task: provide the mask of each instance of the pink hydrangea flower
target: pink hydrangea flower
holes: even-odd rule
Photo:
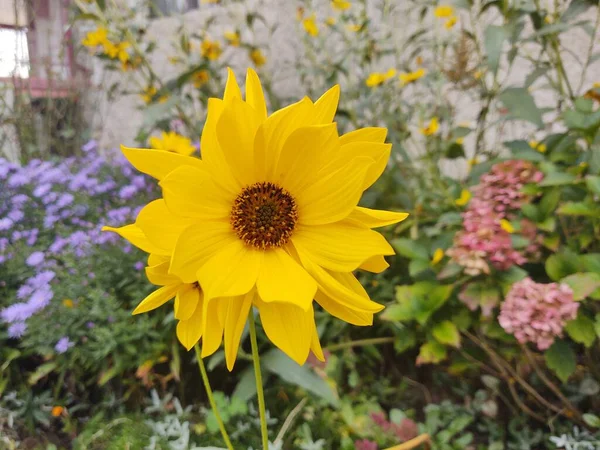
[[[562,336],[563,329],[567,321],[576,319],[579,303],[574,301],[573,292],[568,285],[555,283],[545,284],[535,282],[529,278],[525,278],[512,286],[501,306],[501,310],[498,320],[503,329],[508,333],[513,334],[520,343],[532,342],[536,344],[539,350],[544,350],[550,347],[556,338]]]
[[[371,441],[367,439],[362,439],[364,440],[355,441],[354,445],[356,450],[378,450],[378,447],[376,442]]]

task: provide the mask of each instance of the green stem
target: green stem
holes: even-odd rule
[[[269,446],[266,416],[264,395],[259,357],[255,323],[253,309],[251,309],[249,315],[249,324],[251,344],[253,361],[257,392],[258,402],[260,417],[262,442],[263,450],[268,450]]]
[[[201,356],[201,352],[198,344],[196,343],[194,347],[198,364],[205,388],[209,401],[212,410],[214,414],[218,424],[221,434],[226,445],[229,450],[234,450],[229,437],[225,428],[224,424],[218,411],[217,407],[209,381],[206,370],[203,360]]]

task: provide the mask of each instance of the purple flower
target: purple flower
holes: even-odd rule
[[[29,235],[26,242],[28,246],[32,246],[36,243],[38,236],[38,230],[36,229],[32,229],[31,231],[30,229]]]
[[[49,286],[42,289],[35,292],[31,297],[28,303],[34,310],[35,313],[40,310],[45,308],[50,302],[53,297],[53,292]]]
[[[42,263],[44,261],[44,257],[45,257],[44,253],[40,251],[36,251],[31,254],[26,260],[26,264],[31,267],[35,267]]]
[[[95,327],[95,323],[91,321],[89,321],[86,323],[86,327],[89,329],[91,329]]]
[[[40,185],[34,189],[33,194],[36,197],[42,197],[48,193],[49,193],[52,188],[52,184],[44,184]]]
[[[27,325],[23,322],[16,322],[11,324],[8,328],[8,336],[12,338],[19,338],[23,336],[27,328]]]
[[[134,264],[134,266],[135,270],[140,271],[144,268],[144,263],[140,261],[139,261]]]
[[[14,174],[8,179],[8,183],[7,183],[9,187],[14,188],[22,186],[26,184],[30,181],[28,176],[21,172],[18,172]]]
[[[57,208],[62,208],[67,206],[71,204],[73,202],[74,198],[73,194],[67,193],[63,193],[58,199],[56,203]]]
[[[26,203],[29,199],[28,195],[22,194],[18,194],[13,197],[12,198],[12,205],[16,207],[21,206]]]
[[[121,199],[126,200],[130,199],[136,195],[137,191],[137,187],[132,185],[128,185],[123,187],[119,190],[119,194],[118,194]]]
[[[68,244],[67,240],[61,237],[57,237],[53,244],[52,243],[48,250],[52,253],[58,253]]]
[[[63,337],[59,339],[54,348],[57,353],[62,354],[64,353],[70,348],[74,345],[74,343],[70,341],[68,337]]]
[[[7,216],[10,219],[14,222],[18,222],[22,220],[24,217],[24,213],[20,210],[17,209],[10,211]]]
[[[96,140],[92,139],[81,147],[81,148],[83,152],[88,153],[96,150],[98,146],[98,142]]]
[[[5,217],[5,218],[0,219],[0,231],[4,231],[10,229],[13,225],[13,221],[9,218]]]
[[[33,307],[28,303],[23,302],[19,302],[9,306],[5,308],[0,312],[0,316],[5,323],[22,322],[29,318],[34,312]]]

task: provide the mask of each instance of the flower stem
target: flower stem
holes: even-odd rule
[[[261,373],[255,323],[253,311],[251,308],[249,316],[249,326],[251,342],[252,354],[256,384],[259,410],[260,416],[262,442],[263,450],[268,450],[269,446],[266,417],[265,404]]]
[[[234,450],[229,437],[225,428],[224,424],[218,411],[217,407],[209,381],[204,363],[201,354],[200,349],[198,344],[196,343],[194,347],[200,371],[211,408],[214,414],[218,424],[221,434],[226,445],[229,450]]]

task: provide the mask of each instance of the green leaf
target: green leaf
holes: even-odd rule
[[[594,327],[595,329],[596,334],[600,339],[600,313],[599,313],[597,314],[596,314]]]
[[[256,389],[255,375],[254,374],[253,366],[249,366],[243,370],[239,377],[239,380],[232,395],[232,397],[241,399],[246,402],[255,396],[257,392]],[[264,383],[267,380],[263,380]]]
[[[577,216],[594,217],[600,217],[600,209],[594,204],[590,204],[583,202],[568,202],[558,207],[557,213],[561,215]]]
[[[491,72],[495,74],[498,69],[503,46],[504,42],[507,38],[507,33],[504,27],[502,26],[489,25],[484,31],[484,46],[487,56],[487,63]]]
[[[512,119],[529,121],[534,124],[539,128],[543,128],[543,123],[542,114],[528,90],[524,88],[508,88],[501,92],[498,97],[508,111],[509,114]]]
[[[389,306],[381,315],[382,319],[392,321],[405,321],[416,320],[422,325],[426,323],[432,314],[442,306],[448,299],[453,289],[453,285],[440,285],[434,282],[427,281],[423,281],[410,285],[396,286],[396,299],[398,304]]]
[[[576,176],[569,173],[559,172],[555,172],[546,174],[543,180],[539,184],[539,186],[557,186],[573,184],[576,179]]]
[[[49,362],[38,366],[36,370],[29,376],[28,381],[29,385],[35,385],[39,380],[43,378],[49,374],[57,368],[57,363],[53,361],[54,362]]]
[[[546,272],[553,281],[557,281],[571,274],[578,272],[581,264],[578,255],[570,251],[566,250],[565,251],[551,255],[546,261],[545,266]]]
[[[544,194],[539,203],[539,211],[542,217],[546,218],[550,216],[554,211],[558,205],[561,195],[561,191],[558,187],[550,190]]]
[[[600,428],[600,418],[596,415],[589,413],[585,414],[584,413],[582,417],[586,424],[592,427],[596,428]]]
[[[576,366],[576,359],[575,354],[570,346],[565,341],[555,341],[549,349],[545,351],[544,355],[547,366],[552,369],[559,379],[564,383],[566,382],[571,375],[575,372]]]
[[[416,361],[416,365],[427,364],[431,363],[436,364],[444,360],[447,356],[447,350],[445,346],[435,341],[429,341],[421,346],[419,354]]]
[[[445,157],[449,159],[455,159],[465,157],[465,153],[463,145],[460,144],[456,142],[453,142],[448,146],[446,150]]]
[[[588,175],[585,180],[586,181],[586,185],[590,191],[591,191],[596,194],[600,194],[600,176],[594,175]]]
[[[591,319],[582,313],[579,314],[576,319],[567,322],[565,329],[569,336],[576,342],[583,344],[588,348],[591,346],[596,338],[596,333],[594,323]]]
[[[587,297],[597,289],[600,287],[600,274],[596,273],[589,272],[585,273],[577,273],[567,276],[560,281],[570,286],[573,291],[575,301],[580,301]]]
[[[586,113],[574,109],[572,110],[568,110],[563,113],[563,117],[565,124],[569,129],[578,130],[589,131],[596,128],[600,125],[600,110],[593,113]]]
[[[318,376],[310,369],[306,366],[300,366],[285,354],[278,349],[271,349],[261,356],[261,365],[268,371],[280,377],[285,381],[298,386],[314,394],[333,406],[337,406],[339,402],[338,395],[325,380]]]
[[[429,253],[425,247],[414,240],[406,238],[398,238],[391,240],[391,244],[396,251],[403,256],[409,259],[416,259],[429,260]]]
[[[443,344],[452,346],[458,348],[460,347],[461,337],[459,332],[455,324],[448,320],[446,320],[434,326],[432,332],[434,338],[439,342]]]
[[[430,268],[430,260],[414,259],[410,261],[409,266],[409,273],[412,278],[416,277],[417,275]]]

